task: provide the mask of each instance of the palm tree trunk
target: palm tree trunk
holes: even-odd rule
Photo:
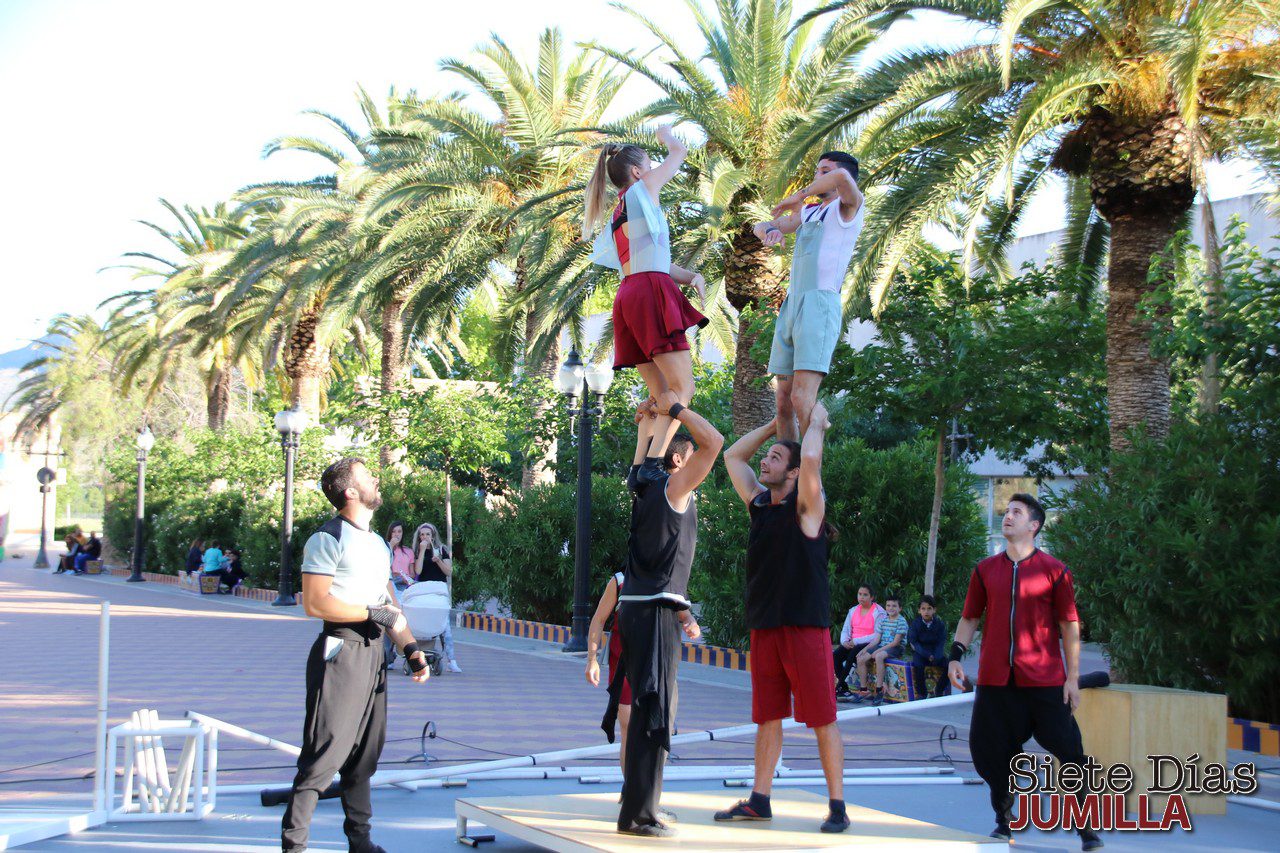
[[[207,425],[210,430],[220,431],[225,427],[230,405],[232,373],[230,367],[217,368],[207,391]]]
[[[937,550],[941,515],[946,479],[944,460],[944,451],[945,431],[939,424],[936,450],[934,476],[934,489],[929,528],[924,581],[924,594],[933,595],[936,567]]]
[[[320,345],[316,335],[319,318],[319,310],[309,309],[301,315],[296,322],[288,344],[285,362],[285,371],[291,386],[291,403],[298,406],[311,417],[314,423],[318,419],[320,411],[320,400],[323,380],[327,374],[329,355],[327,348]]]
[[[1107,385],[1110,425],[1110,445],[1114,451],[1123,451],[1130,447],[1127,431],[1140,427],[1149,436],[1160,438],[1167,436],[1170,422],[1170,379],[1168,362],[1154,355],[1151,350],[1152,322],[1143,314],[1142,303],[1154,288],[1148,282],[1148,270],[1153,257],[1164,250],[1178,227],[1179,217],[1166,215],[1132,215],[1112,219],[1108,278],[1107,333]]]
[[[401,387],[405,377],[405,333],[403,313],[407,299],[402,287],[396,287],[383,307],[381,321],[382,344],[380,386],[382,403],[386,404]],[[407,422],[402,418],[393,418],[391,425],[392,440],[379,449],[380,464],[384,469],[397,465],[405,456],[405,439],[407,435]]]
[[[541,319],[532,310],[526,314],[525,337],[525,360],[526,376],[553,380],[559,367],[561,349],[558,337],[547,349],[546,353],[535,363],[533,359],[534,347]],[[553,483],[555,478],[554,467],[558,452],[558,442],[553,438],[537,445],[523,466],[521,485],[522,491],[540,485]],[[535,399],[530,402],[529,416],[532,422],[539,421],[556,402],[552,399]],[[523,258],[519,258],[516,267],[516,292],[523,292],[528,283]]]
[[[777,312],[785,294],[775,255],[757,239],[745,225],[733,239],[726,254],[725,282],[727,299],[739,313],[763,305],[761,310]],[[750,353],[758,338],[745,327],[741,318],[735,345],[735,370],[731,410],[734,431],[742,435],[768,421],[776,413],[774,393],[768,382],[767,367],[751,357]]]
[[[1204,201],[1202,205],[1203,249],[1206,276],[1204,294],[1204,312],[1207,322],[1213,322],[1222,296],[1222,271],[1221,249],[1218,238],[1215,218],[1206,183],[1204,190]],[[1217,350],[1211,348],[1206,355],[1202,366],[1201,383],[1198,402],[1201,414],[1211,414],[1217,411],[1221,397],[1221,378]]]

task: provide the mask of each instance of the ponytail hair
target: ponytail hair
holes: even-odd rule
[[[642,165],[647,159],[646,151],[638,146],[627,144],[607,144],[602,146],[596,163],[587,185],[585,196],[585,205],[582,228],[582,240],[590,240],[605,217],[605,212],[609,188],[606,181],[618,189],[625,189],[630,183],[630,167]]]

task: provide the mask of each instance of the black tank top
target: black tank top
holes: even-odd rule
[[[633,504],[633,518],[624,583],[625,594],[620,594],[619,602],[656,602],[682,609],[688,609],[687,590],[697,537],[697,512],[695,496],[690,495],[685,512],[678,512],[670,506],[666,493],[667,477],[646,486]]]
[[[805,535],[799,523],[795,490],[778,505],[771,504],[771,493],[766,489],[749,504],[751,521],[747,549],[746,580],[746,615],[748,629],[765,629],[783,626],[830,627],[830,594],[828,573],[829,545],[825,530],[813,539]]]

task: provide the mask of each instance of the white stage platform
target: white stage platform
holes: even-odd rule
[[[773,820],[768,822],[715,823],[712,814],[733,804],[734,793],[720,789],[712,791],[664,791],[662,806],[678,814],[677,837],[666,839],[639,838],[616,833],[617,794],[611,792],[524,797],[460,798],[455,801],[459,840],[477,832],[472,820],[499,834],[493,850],[502,850],[503,834],[554,851],[643,851],[664,850],[756,853],[760,851],[916,851],[927,845],[930,850],[949,851],[1006,849],[1007,843],[860,806],[848,804],[851,827],[843,834],[823,834],[817,830],[826,813],[826,799],[804,790],[776,790],[772,796]]]

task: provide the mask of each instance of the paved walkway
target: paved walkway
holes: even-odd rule
[[[317,626],[300,612],[149,584],[128,584],[119,578],[57,575],[31,569],[29,559],[6,559],[0,569],[0,805],[89,805],[93,741],[99,601],[112,602],[110,713],[112,725],[137,708],[155,708],[165,717],[195,710],[292,743],[300,741],[304,660]],[[582,660],[546,643],[459,629],[454,632],[463,674],[442,676],[420,686],[395,673],[391,681],[388,738],[383,767],[396,767],[419,752],[418,737],[426,721],[434,722],[439,737],[426,743],[428,752],[444,762],[459,762],[601,743],[599,721],[605,694],[582,679]],[[262,810],[251,796],[223,799],[215,819],[196,825],[118,825],[72,839],[32,845],[31,850],[273,850],[280,810]],[[843,728],[851,768],[927,762],[936,752],[943,725],[952,725],[957,738],[946,743],[959,771],[968,773],[967,706],[897,715]],[[577,782],[474,783],[468,791],[379,791],[375,807],[388,851],[448,849],[453,797],[548,793],[580,789]],[[680,725],[686,730],[736,725],[750,720],[750,696],[746,674],[707,667],[681,665]],[[987,830],[986,792],[977,787],[850,789],[849,800],[971,830]],[[220,783],[289,781],[293,763],[282,753],[224,738],[220,745]],[[678,748],[673,765],[751,763],[750,739]],[[1273,849],[1248,839],[1258,825],[1280,830],[1280,817],[1237,808],[1232,849]],[[341,850],[340,809],[326,802],[318,814],[316,849]],[[793,767],[816,767],[816,743],[804,734],[788,737],[783,761]],[[1202,848],[1188,838],[1175,845],[1187,849],[1226,849],[1217,843]],[[672,784],[688,791],[718,786],[704,782]],[[525,849],[506,840],[500,850]]]

